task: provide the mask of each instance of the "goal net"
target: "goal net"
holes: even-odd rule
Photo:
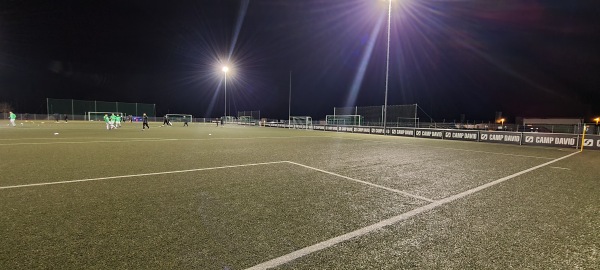
[[[419,118],[400,117],[397,117],[395,125],[398,127],[416,127],[418,126]]]
[[[188,114],[166,114],[170,122],[192,122],[193,118],[193,116]]]
[[[239,116],[238,118],[238,122],[241,124],[255,124],[259,121],[252,116]]]
[[[329,125],[351,125],[358,126],[362,125],[363,121],[364,118],[360,115],[326,115],[326,123]]]
[[[290,116],[290,128],[301,129],[312,129],[313,124],[312,123],[312,117],[308,116]]]
[[[110,117],[112,114],[119,115],[123,116],[123,113],[119,112],[88,112],[87,115],[87,120],[90,121],[104,121],[103,117],[106,114]]]

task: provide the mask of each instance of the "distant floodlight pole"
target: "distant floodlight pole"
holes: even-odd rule
[[[384,108],[383,115],[383,123],[384,135],[386,134],[387,118],[387,106],[388,96],[389,74],[389,70],[390,48],[390,39],[391,17],[391,9],[392,5],[391,4],[392,0],[388,0],[389,4],[388,9],[388,19],[387,40],[387,46],[386,67],[386,71],[385,92]]]
[[[291,128],[291,105],[292,85],[292,72],[290,69],[290,72],[289,77],[290,75],[289,82],[289,92],[288,109],[288,128],[292,129]]]
[[[222,69],[222,70],[224,73],[224,110],[224,114],[225,118],[223,121],[225,122],[227,118],[227,95],[226,97],[227,90],[226,85],[227,87],[227,73],[229,69],[227,66],[224,66]]]

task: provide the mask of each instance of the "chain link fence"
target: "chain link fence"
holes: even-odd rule
[[[338,116],[360,116],[361,120],[361,125],[368,126],[384,126],[384,105],[379,106],[365,106],[361,107],[357,106],[353,107],[334,107],[334,112],[333,114],[334,118]],[[407,105],[388,105],[386,114],[386,126],[393,127],[414,127],[418,126],[419,119],[417,115],[418,105],[416,104],[409,104]]]
[[[150,117],[156,117],[156,104],[135,103],[119,102],[93,101],[67,99],[59,99],[47,98],[47,115],[50,117],[57,117],[57,115],[70,115],[74,120],[77,115],[86,115],[90,112],[106,112],[123,113],[124,115],[141,116],[144,112]]]

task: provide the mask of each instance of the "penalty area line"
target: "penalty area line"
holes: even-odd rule
[[[375,187],[396,193],[398,193],[409,197],[430,202],[434,202],[434,200],[428,198],[413,194],[403,191],[387,187],[369,182],[352,178],[350,177],[327,171],[306,165],[290,161],[287,161],[288,163],[306,168],[320,172],[349,180],[367,185]]]
[[[0,187],[0,190],[5,189],[25,188],[26,187],[41,186],[63,184],[83,182],[104,180],[125,178],[129,178],[146,176],[161,175],[182,173],[213,170],[231,168],[246,167],[264,165],[285,163],[288,161],[273,161],[275,162],[253,163],[249,164],[233,165],[214,167],[183,170],[150,173],[116,176],[93,178],[83,179],[52,182],[38,183],[20,185],[6,186]]]
[[[295,251],[259,264],[245,269],[248,270],[259,270],[277,267],[297,259],[321,250],[325,249],[354,238],[362,236],[385,227],[399,222],[449,203],[511,179],[554,163],[572,156],[580,152],[575,152],[570,154],[547,162],[496,180],[488,183],[434,202],[399,215],[356,230],[315,244]]]

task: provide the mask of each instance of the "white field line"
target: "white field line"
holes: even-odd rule
[[[438,149],[452,150],[468,152],[480,153],[500,155],[531,158],[542,159],[547,159],[551,160],[554,158],[549,157],[545,157],[525,155],[514,154],[504,153],[493,152],[477,150],[464,149],[447,147],[430,146],[426,145],[420,145],[400,143],[395,142],[391,141],[383,141],[375,140],[359,139],[339,137],[330,136],[329,138],[334,138],[350,140],[366,141],[370,142],[383,143],[395,144],[399,145],[415,147],[422,147]],[[412,137],[401,137],[404,138],[414,138]],[[460,142],[459,140],[455,142]]]
[[[72,137],[66,138],[48,137],[42,138],[44,137],[39,137],[37,138],[8,138],[0,139],[0,141],[9,141],[30,140],[58,140],[79,139],[93,139],[112,140],[110,139],[119,140],[159,140],[164,138],[146,138],[142,137],[134,138],[114,138],[94,137]]]
[[[245,167],[263,165],[285,163],[288,161],[276,161],[274,162],[254,163],[248,164],[234,165],[214,167],[193,169],[172,171],[149,173],[128,175],[116,176],[94,178],[74,180],[62,181],[55,182],[37,183],[20,185],[6,186],[0,187],[0,190],[5,189],[9,189],[39,186],[51,185],[72,183],[93,181],[113,179],[128,178],[158,175],[173,174],[191,172],[204,171],[231,168]]]
[[[548,167],[554,169],[566,170],[570,170],[572,169],[561,167]]]
[[[410,197],[430,202],[436,202],[433,200],[428,198],[413,194],[403,191],[387,187],[369,182],[361,180],[356,179],[335,173],[327,171],[306,165],[290,161],[287,161],[288,163],[303,167],[320,172],[349,180],[367,185],[375,187],[396,193],[397,193]]]
[[[110,143],[133,142],[152,142],[169,141],[173,141],[178,139],[145,139],[141,140],[137,139],[135,140],[108,140],[88,141],[84,141],[62,142],[32,142],[16,143],[0,144],[0,146],[9,146],[32,145],[42,145],[63,144],[78,144],[101,143]]]
[[[402,214],[356,230],[304,248],[298,250],[282,256],[270,260],[246,269],[247,270],[252,270],[267,269],[276,267],[292,261],[299,258],[349,240],[353,238],[362,236],[385,227],[399,222],[405,220],[422,213],[478,192],[524,174],[535,170],[572,156],[580,152],[575,152],[570,154],[513,174],[485,184],[434,202],[430,204],[423,206]]]
[[[287,137],[252,137],[246,138],[242,137],[234,138],[206,138],[200,139],[162,138],[144,139],[122,140],[109,140],[85,141],[63,142],[34,142],[12,143],[8,143],[0,144],[0,146],[8,146],[31,145],[41,145],[64,144],[76,144],[97,143],[116,142],[114,143],[125,142],[150,142],[173,141],[197,141],[220,140],[241,140],[264,139],[283,139],[304,138],[319,137],[324,138],[328,137],[316,136],[294,136],[290,137],[286,136]]]
[[[238,140],[259,139],[284,139],[305,138],[327,138],[329,137],[319,136],[266,136],[262,137],[237,137],[229,138],[225,137],[215,138],[206,138],[196,139],[184,138],[178,139],[176,140],[189,141],[194,141],[215,140]]]

